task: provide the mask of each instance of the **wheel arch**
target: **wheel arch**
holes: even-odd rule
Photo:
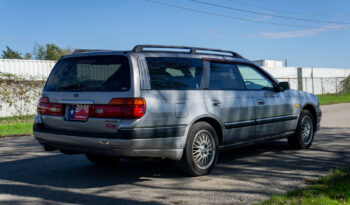
[[[190,125],[190,127],[194,124],[201,121],[206,122],[212,126],[216,132],[217,136],[218,136],[219,144],[222,144],[224,135],[224,129],[223,125],[219,120],[214,117],[210,115],[204,115],[199,117],[194,120],[193,121]]]
[[[318,119],[317,118],[316,108],[311,104],[307,104],[303,106],[302,110],[308,110],[312,115],[314,119],[314,131],[316,131],[316,124]]]

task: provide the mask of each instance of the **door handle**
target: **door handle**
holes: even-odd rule
[[[217,100],[213,100],[212,102],[214,106],[221,106],[221,102]]]
[[[258,99],[257,101],[259,105],[264,105],[265,103],[266,102],[262,99]]]

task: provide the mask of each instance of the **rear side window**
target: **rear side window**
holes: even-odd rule
[[[151,89],[156,90],[195,90],[200,89],[201,78],[202,74],[202,62],[200,59],[188,58],[159,57],[158,57],[147,57],[146,59],[148,66],[150,76],[151,84]]]
[[[245,89],[245,87],[242,79],[236,66],[237,65],[225,63],[210,63],[210,72],[209,89],[212,90],[241,90]]]
[[[49,91],[126,91],[130,89],[130,68],[128,58],[124,56],[118,56],[115,55],[111,56],[93,56],[70,58],[62,59],[58,61],[48,79],[44,90]]]

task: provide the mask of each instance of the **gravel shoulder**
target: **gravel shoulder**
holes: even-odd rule
[[[114,166],[99,167],[92,164],[81,155],[64,155],[57,152],[45,152],[31,136],[5,138],[0,141],[0,204],[30,204],[34,203],[43,204],[62,204],[66,203],[87,204],[104,204],[109,203],[122,204],[250,204],[267,198],[272,194],[283,193],[296,187],[304,186],[304,180],[308,178],[315,178],[328,173],[329,169],[338,167],[349,166],[350,156],[350,103],[339,104],[322,106],[323,113],[321,129],[316,135],[312,148],[308,150],[291,150],[285,140],[281,140],[243,148],[221,154],[219,162],[211,175],[193,178],[185,177],[177,172],[173,163],[166,160],[149,162],[130,160],[123,160]]]

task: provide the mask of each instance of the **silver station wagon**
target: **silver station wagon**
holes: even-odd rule
[[[57,150],[67,154],[82,153],[93,163],[113,163],[121,157],[141,157],[166,158],[177,161],[186,173],[193,176],[208,174],[212,171],[218,159],[220,151],[254,143],[283,138],[287,138],[290,145],[294,148],[309,148],[320,125],[321,112],[317,96],[301,91],[289,89],[289,82],[279,82],[260,67],[236,53],[224,50],[179,46],[139,45],[130,51],[84,50],[78,50],[72,54],[62,57],[56,64],[48,78],[37,108],[37,114],[34,119],[34,136],[44,147],[46,151]]]

